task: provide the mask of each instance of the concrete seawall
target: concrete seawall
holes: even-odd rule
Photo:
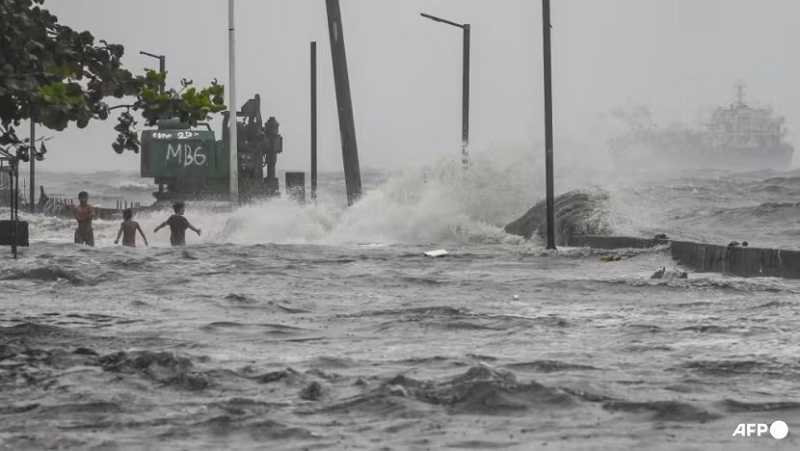
[[[614,249],[629,248],[642,249],[651,248],[660,245],[665,245],[670,244],[670,240],[660,239],[646,239],[633,237],[619,236],[580,235],[570,236],[568,242],[569,246],[578,247],[589,247],[595,249]]]
[[[771,277],[800,278],[800,251],[761,248],[739,247],[730,247],[674,240],[671,244],[671,256],[680,264],[688,267],[698,272],[719,272],[744,277]]]
[[[744,277],[771,277],[800,278],[800,251],[776,249],[743,247],[731,247],[693,242],[635,238],[636,237],[617,237],[584,235],[571,237],[569,245],[579,247],[584,246],[600,249],[635,248],[646,248],[658,245],[669,244],[672,258],[679,264],[698,272],[715,272]]]

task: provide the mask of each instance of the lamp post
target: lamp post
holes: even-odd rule
[[[311,199],[316,202],[317,195],[317,144],[318,122],[317,101],[317,42],[313,41],[310,45],[310,93],[311,103],[310,107],[311,139]]]
[[[547,243],[547,249],[556,249],[555,239],[554,204],[553,148],[552,83],[551,48],[550,0],[542,0],[543,49],[544,61],[544,86],[545,114],[546,188]]]
[[[462,29],[463,33],[463,51],[462,62],[463,66],[462,81],[462,164],[466,170],[469,166],[469,153],[468,149],[469,141],[469,120],[470,98],[470,70],[471,24],[461,24],[424,13],[419,14],[425,18],[433,21],[442,23]]]
[[[235,20],[235,9],[234,0],[229,0],[228,4],[229,34],[229,128],[229,181],[230,199],[232,203],[237,204],[239,200],[238,173],[238,131],[237,108],[236,87]]]
[[[151,57],[159,60],[159,73],[165,76],[166,72],[165,63],[165,55],[159,55],[143,51],[138,52],[142,55]],[[165,89],[165,79],[162,83],[161,88],[162,94]]]

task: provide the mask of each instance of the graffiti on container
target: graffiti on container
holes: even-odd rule
[[[166,157],[167,162],[176,161],[180,167],[205,166],[207,162],[207,157],[203,151],[202,146],[198,145],[194,147],[188,143],[183,143],[175,145],[170,143],[167,148]]]
[[[156,132],[152,135],[154,139],[162,140],[177,139],[181,140],[194,138],[200,136],[200,133],[191,131],[180,131],[174,134],[170,132]]]

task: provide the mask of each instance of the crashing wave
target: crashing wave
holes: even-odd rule
[[[594,191],[587,191],[579,190],[566,193],[556,197],[555,202],[556,243],[560,245],[567,245],[573,235],[603,235],[611,233],[607,210],[610,196],[608,192],[599,189]],[[546,200],[537,203],[521,217],[505,226],[505,232],[529,239],[535,234],[543,239],[546,230]]]

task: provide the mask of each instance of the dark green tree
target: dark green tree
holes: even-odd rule
[[[164,75],[150,70],[141,75],[135,75],[122,66],[123,46],[96,40],[88,30],[80,32],[58,23],[57,17],[42,7],[44,0],[0,0],[0,144],[3,148],[14,147],[20,159],[27,161],[34,146],[16,136],[14,129],[21,121],[31,119],[47,128],[60,131],[72,123],[83,129],[92,120],[107,120],[112,110],[123,109],[115,128],[119,135],[111,147],[120,154],[126,150],[139,151],[139,141],[135,130],[137,113],[141,114],[146,125],[153,126],[160,117],[175,117],[192,125],[208,119],[210,114],[225,110],[223,86],[214,81],[210,86],[197,89],[190,80],[182,79],[180,90],[164,90]]]

